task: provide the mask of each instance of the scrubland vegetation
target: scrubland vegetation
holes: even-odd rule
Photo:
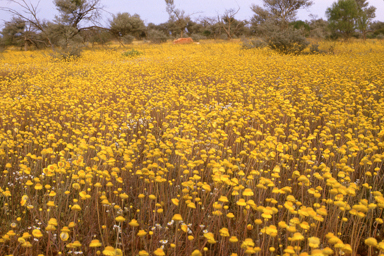
[[[239,42],[202,42],[198,45],[142,44],[129,51],[118,48],[84,50],[81,58],[62,60],[55,58],[47,51],[5,51],[0,58],[0,162],[0,255],[316,255],[377,255],[384,253],[383,196],[384,100],[384,43],[376,41],[342,43],[320,41],[319,48],[328,54],[281,55],[266,47],[245,50]]]

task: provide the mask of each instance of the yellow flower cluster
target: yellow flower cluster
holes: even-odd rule
[[[134,58],[125,58],[119,48],[87,50],[78,60],[65,62],[57,61],[47,52],[5,52],[0,59],[0,202],[0,251],[9,255],[65,255],[69,253],[89,255],[275,255],[350,255],[366,251],[371,254],[384,253],[382,232],[384,201],[383,191],[384,125],[384,43],[379,41],[334,44],[334,55],[281,56],[267,49],[243,50],[238,42],[206,42],[190,45],[137,45],[144,54]],[[321,43],[320,47],[328,48],[330,43]]]

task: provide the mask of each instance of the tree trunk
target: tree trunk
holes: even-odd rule
[[[24,38],[24,51],[28,51],[28,42],[26,36]]]
[[[231,38],[231,22],[228,22],[228,29],[225,28],[225,24],[223,23],[222,22],[222,26],[224,30],[228,37],[228,40],[231,40],[232,36]]]

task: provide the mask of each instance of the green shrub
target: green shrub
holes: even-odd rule
[[[210,37],[212,33],[212,32],[208,30],[204,30],[203,33],[204,36],[206,37]]]
[[[125,57],[134,57],[144,54],[144,53],[134,49],[131,50],[126,52],[125,51],[122,55]]]

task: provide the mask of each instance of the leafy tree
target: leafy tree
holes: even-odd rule
[[[309,0],[263,0],[264,3],[262,7],[252,4],[251,9],[255,14],[252,20],[252,24],[251,29],[258,34],[263,37],[264,42],[266,42],[270,48],[282,53],[289,54],[298,54],[306,48],[309,44],[303,35],[303,29],[295,29],[288,24],[295,20],[298,9],[310,7],[314,3]]]
[[[360,30],[363,35],[364,40],[366,40],[366,36],[370,24],[375,17],[375,15],[376,7],[372,6],[367,6],[370,4],[365,0],[355,0],[357,4],[358,9],[358,13],[357,22],[356,24],[358,29]]]
[[[131,15],[128,13],[118,13],[117,15],[113,15],[113,18],[114,19],[110,20],[110,32],[115,36],[119,37],[123,37],[127,35],[131,35],[139,39],[143,37],[145,37],[145,32],[146,28],[143,21],[138,14]]]
[[[370,30],[374,31],[382,29],[384,29],[384,22],[380,21],[375,21],[371,23],[370,26]]]
[[[189,37],[190,37],[196,42],[200,41],[201,39],[205,39],[208,37],[203,34],[204,30],[204,26],[198,21],[192,21],[188,23],[187,29],[187,33]]]
[[[220,24],[220,20],[217,19],[219,18],[205,17],[200,19],[200,23],[203,27],[203,31],[202,34],[207,37],[210,38],[216,39],[220,37],[223,32],[223,29],[221,25]]]
[[[101,11],[103,7],[101,5],[101,0],[54,0],[54,4],[59,12],[59,14],[56,18],[58,22],[77,29],[79,30],[82,22],[88,22],[97,23],[97,19],[101,17]],[[85,29],[86,27],[81,28]]]
[[[85,31],[90,31],[94,33],[97,31],[104,30],[110,30],[99,25],[98,21],[101,16],[102,9],[101,0],[54,0],[54,3],[59,13],[55,18],[55,22],[59,29],[55,36],[62,35],[59,45],[60,46],[65,49],[68,47],[70,52],[75,52],[76,57],[80,51],[81,53],[81,46],[80,42],[84,42],[84,38],[81,38]]]
[[[188,35],[197,34],[202,34],[204,30],[204,28],[202,24],[194,21],[190,21],[187,26],[186,28],[187,30]]]
[[[53,0],[59,13],[54,22],[44,22],[38,17],[37,12],[40,1],[35,5],[24,0],[9,0],[9,2],[18,6],[18,9],[9,7],[0,7],[0,10],[7,11],[28,24],[34,31],[39,32],[41,37],[45,40],[47,44],[53,47],[55,44],[50,40],[55,38],[55,43],[60,42],[59,46],[66,47],[69,43],[73,44],[78,41],[78,37],[80,36],[82,31],[96,29],[94,28],[104,29],[95,25],[100,15],[102,8],[100,4],[101,0]],[[59,40],[56,40],[58,35],[66,35]],[[95,24],[92,26],[85,26],[90,22]]]
[[[355,31],[356,27],[356,20],[359,16],[358,6],[355,0],[339,0],[333,3],[331,7],[326,10],[326,14],[329,23],[329,27],[334,35],[342,35],[345,40],[351,37]]]
[[[169,19],[168,23],[172,28],[172,30],[177,32],[180,33],[180,37],[183,37],[184,33],[185,33],[189,23],[191,22],[191,18],[190,17],[194,14],[189,14],[187,15],[184,10],[177,9],[174,3],[174,0],[165,0],[166,4],[166,10],[169,15]],[[171,33],[174,34],[175,32]]]
[[[264,23],[268,20],[269,20],[273,18],[273,14],[268,10],[256,5],[252,5],[251,8],[251,9],[255,14],[252,18],[250,22],[256,26]]]
[[[12,45],[21,47],[24,46],[24,50],[28,50],[31,45],[35,46],[37,48],[41,48],[45,46],[45,42],[41,37],[30,23],[19,18],[13,17],[11,21],[5,23],[5,25],[3,29],[0,33],[2,36],[1,40],[2,40],[3,45],[8,46]]]
[[[323,19],[322,18],[318,19],[317,15],[313,15],[311,14],[312,19],[308,22],[309,28],[309,37],[314,38],[322,39],[329,38],[330,34],[328,21],[327,21]]]
[[[176,37],[180,32],[176,26],[172,22],[168,21],[167,22],[156,25],[152,23],[149,23],[147,26],[147,31],[146,33],[148,38],[149,32],[149,31],[153,30],[162,32],[167,38],[171,36],[174,37]]]
[[[19,18],[17,18],[13,17],[11,21],[7,22],[5,22],[5,25],[1,32],[2,37],[2,41],[4,45],[8,45],[21,46],[24,44],[24,40],[23,36],[25,29],[26,25],[25,21]]]
[[[287,27],[289,22],[294,21],[298,10],[304,8],[310,7],[314,3],[310,0],[263,0],[264,4],[263,3],[264,8],[257,5],[252,5],[251,9],[255,14],[252,20],[260,24],[265,22],[269,20],[273,20],[277,23],[282,27]]]
[[[172,37],[176,38],[179,37],[185,37],[185,35],[187,32],[186,28],[188,27],[188,22],[189,24],[190,19],[186,20],[185,21],[184,19],[185,23],[181,23],[181,21],[173,20],[175,19],[171,19],[166,22],[166,23],[168,30]]]
[[[384,22],[379,21],[375,21],[370,24],[370,31],[372,31],[375,37],[376,35],[376,37],[381,34],[384,35]]]
[[[29,3],[25,0],[8,0],[9,3],[17,5],[21,11],[18,10],[10,7],[4,7],[0,6],[0,10],[5,11],[12,14],[14,17],[23,21],[27,24],[28,23],[31,28],[31,30],[39,31],[43,37],[48,43],[50,45],[53,47],[53,45],[49,38],[49,37],[45,29],[44,22],[41,21],[38,17],[37,12],[40,1],[35,5],[31,3]]]
[[[298,21],[294,21],[289,24],[290,25],[292,26],[296,29],[303,29],[307,31],[311,30],[310,29],[310,27],[308,23],[301,20],[296,20]]]

